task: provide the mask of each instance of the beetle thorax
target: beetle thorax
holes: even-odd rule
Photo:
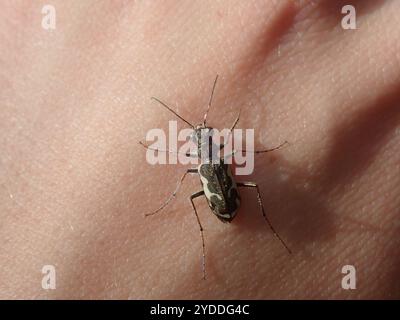
[[[201,124],[195,127],[189,139],[196,144],[198,157],[203,159],[206,162],[210,161],[217,156],[218,146],[215,145],[213,141],[213,128],[205,126]],[[206,156],[202,157],[202,155],[203,154]]]

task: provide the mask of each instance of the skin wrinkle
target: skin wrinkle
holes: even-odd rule
[[[315,1],[309,16],[305,12],[307,3],[253,1],[230,6],[223,1],[206,4],[195,2],[185,7],[173,3],[166,12],[162,5],[143,6],[132,2],[115,5],[74,2],[55,2],[60,19],[55,33],[38,32],[40,5],[33,2],[28,15],[21,16],[12,8],[17,20],[13,29],[27,29],[19,33],[23,49],[2,40],[2,81],[9,84],[0,94],[6,103],[0,114],[1,173],[0,186],[2,224],[0,239],[9,239],[0,250],[0,297],[37,298],[322,298],[398,298],[399,287],[395,282],[399,272],[395,236],[399,229],[390,224],[397,219],[398,180],[388,172],[385,176],[382,163],[396,171],[398,136],[391,134],[399,125],[396,109],[399,63],[396,46],[399,28],[390,27],[397,19],[381,20],[398,9],[396,1],[381,1],[377,4],[358,2],[360,29],[353,33],[330,27],[338,23],[329,2]],[[262,221],[254,192],[242,190],[243,206],[231,226],[220,224],[210,213],[204,199],[197,200],[196,205],[205,228],[208,281],[201,281],[201,246],[197,226],[186,196],[199,189],[198,176],[187,182],[176,200],[157,217],[144,219],[143,214],[165,199],[176,183],[177,172],[185,168],[149,166],[145,162],[145,152],[137,143],[150,127],[166,128],[171,116],[150,103],[149,97],[155,95],[168,101],[183,115],[191,119],[201,119],[205,108],[210,85],[215,73],[222,74],[210,118],[217,128],[230,123],[239,107],[244,107],[239,128],[256,128],[256,145],[267,147],[288,139],[292,145],[273,154],[256,157],[255,175],[248,178],[259,183],[269,217],[280,234],[295,252],[289,257]],[[353,292],[340,290],[341,265],[354,262],[358,272],[358,290]],[[41,265],[52,262],[57,268],[57,291],[45,291],[40,288]],[[369,155],[374,157],[365,160],[353,150],[352,143]],[[372,190],[381,190],[385,197],[371,199]],[[244,32],[236,28],[235,20],[248,27]],[[369,34],[374,30],[380,30],[378,40]],[[5,37],[11,34],[10,27],[3,27]],[[367,233],[363,221],[373,226]],[[20,63],[12,62],[16,51]],[[146,39],[140,38],[147,24]],[[354,50],[363,52],[353,59]]]

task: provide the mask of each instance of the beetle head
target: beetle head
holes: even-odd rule
[[[213,130],[215,130],[211,127],[204,126],[203,124],[198,124],[193,130],[189,137],[189,140],[193,142],[198,146],[200,146],[210,141],[210,137],[212,140],[213,134]]]

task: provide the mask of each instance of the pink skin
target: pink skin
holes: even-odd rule
[[[255,0],[245,1],[157,1],[139,2],[94,0],[52,1],[57,11],[57,30],[45,31],[41,27],[43,1],[4,0],[0,14],[0,102],[0,298],[346,298],[400,298],[399,265],[400,166],[400,54],[399,1],[324,1]],[[211,85],[217,72],[220,78],[207,122],[217,128],[229,127],[240,108],[242,112],[238,128],[255,128],[256,146],[268,149],[288,139],[290,146],[269,154],[256,156],[255,174],[245,179],[259,183],[269,218],[293,251],[290,256],[263,222],[253,190],[242,190],[242,208],[232,224],[224,224],[211,214],[204,198],[194,200],[205,230],[208,280],[202,281],[200,235],[188,196],[201,189],[198,177],[188,177],[178,196],[166,209],[155,216],[144,218],[142,214],[154,210],[169,196],[186,167],[178,165],[151,166],[145,162],[145,150],[138,143],[150,128],[166,128],[172,115],[150,100],[151,95],[170,103],[183,116],[195,123],[201,122],[208,100]],[[357,8],[358,30],[343,30],[340,25],[342,4],[353,2]],[[352,264],[357,269],[357,290],[341,290],[342,266]],[[56,266],[57,290],[41,289],[42,267],[48,264]]]

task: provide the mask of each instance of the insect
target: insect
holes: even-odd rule
[[[221,221],[227,223],[231,222],[234,218],[240,206],[241,199],[237,188],[251,188],[256,190],[258,202],[263,217],[273,233],[283,245],[290,254],[291,251],[275,230],[267,216],[263,204],[259,187],[255,182],[236,182],[232,174],[230,165],[221,158],[217,164],[210,161],[204,161],[196,168],[189,168],[181,177],[175,190],[165,202],[155,211],[145,214],[145,216],[150,216],[156,214],[166,207],[177,194],[181,185],[188,174],[199,174],[202,190],[192,194],[189,199],[198,223],[202,244],[202,263],[203,279],[206,279],[204,231],[198,215],[196,207],[193,200],[201,196],[205,196],[208,204],[214,215]],[[190,126],[193,130],[190,139],[196,143],[197,150],[196,154],[186,153],[186,156],[197,157],[201,158],[201,152],[205,143],[204,138],[212,135],[212,127],[207,126],[207,116],[211,106],[218,78],[217,74],[213,85],[208,105],[202,123],[196,126],[191,123],[182,117],[172,109],[168,105],[157,98],[151,97],[180,119]],[[255,151],[240,150],[240,152],[251,152],[255,154],[266,153],[280,148],[288,142],[286,141],[275,148],[270,149]],[[164,150],[153,148],[141,142],[138,142],[147,149],[158,151],[176,153],[176,151]],[[240,117],[240,112],[231,127],[230,132],[236,127]],[[222,150],[226,144],[220,144],[218,149]],[[212,157],[210,149],[208,158]]]

